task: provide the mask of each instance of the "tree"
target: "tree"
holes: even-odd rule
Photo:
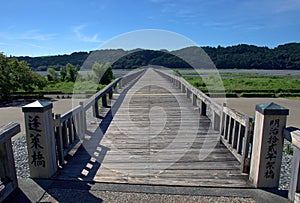
[[[0,52],[0,98],[3,99],[8,99],[11,94],[12,93],[18,91],[16,90],[32,91],[36,88],[42,89],[42,88],[46,86],[47,82],[45,78],[37,73],[34,72],[30,69],[28,64],[24,61],[19,61],[15,58],[8,58],[2,54]]]
[[[76,78],[78,74],[78,71],[76,67],[69,63],[66,65],[67,76],[66,74],[66,80],[71,82],[75,82]]]
[[[59,75],[55,69],[51,67],[50,66],[47,70],[48,74],[47,75],[48,82],[49,81],[57,82],[59,79]]]
[[[97,62],[95,62],[92,67],[92,69],[94,73],[94,79],[96,83],[103,84],[109,84],[113,78],[113,74],[111,65],[109,63],[101,64]]]
[[[61,81],[65,81],[67,76],[67,68],[65,66],[61,66],[60,71],[60,79]]]

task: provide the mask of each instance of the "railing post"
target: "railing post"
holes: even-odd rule
[[[197,97],[193,92],[192,94],[192,102],[193,106],[197,106]]]
[[[105,93],[102,97],[102,106],[104,107],[108,107],[107,102],[107,96]]]
[[[79,102],[79,104],[81,107],[81,116],[80,120],[82,127],[82,136],[84,137],[86,130],[86,113],[84,108],[84,104],[83,102]]]
[[[291,173],[291,181],[289,186],[289,190],[288,197],[292,202],[299,203],[300,201],[300,162],[300,149],[295,146],[293,148],[293,155]]]
[[[93,116],[95,117],[99,117],[99,109],[98,100],[96,100],[94,101],[93,110]]]
[[[207,106],[205,102],[201,100],[201,106],[200,111],[200,115],[205,116],[206,116],[206,106]]]
[[[55,120],[56,132],[55,134],[57,147],[58,155],[59,164],[62,166],[64,164],[63,147],[63,142],[62,137],[63,139],[62,133],[61,116],[60,114],[56,114],[55,116]]]
[[[187,87],[186,92],[187,99],[188,97],[190,99],[191,92]]]
[[[224,107],[226,107],[226,103],[223,103],[221,112],[220,117],[220,125],[219,130],[220,128],[219,132],[220,136],[224,136],[225,134],[225,126],[226,118],[226,114],[224,114]]]
[[[53,106],[51,102],[37,101],[22,107],[22,111],[24,112],[25,116],[25,120],[26,136],[28,152],[29,161],[30,175],[33,178],[49,178],[57,171],[56,148],[55,140],[53,119],[52,114],[52,108]]]
[[[181,92],[183,93],[187,92],[186,91],[185,87],[183,83],[181,83]]]
[[[282,158],[283,144],[283,130],[286,124],[286,118],[289,113],[289,110],[272,102],[270,103],[260,104],[256,105],[255,125],[253,141],[251,162],[249,179],[253,183],[255,187],[264,188],[278,188],[279,184],[280,171]]]
[[[109,94],[109,99],[112,99],[113,97],[113,89],[111,89],[108,94]]]

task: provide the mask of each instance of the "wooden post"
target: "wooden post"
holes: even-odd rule
[[[187,99],[188,97],[190,99],[191,92],[187,87],[186,92]]]
[[[226,135],[225,134],[225,125],[226,119],[225,121],[226,117],[226,114],[224,112],[224,107],[226,107],[226,103],[223,103],[222,108],[221,114],[220,117],[220,125],[219,130],[220,128],[219,132],[220,136]]]
[[[184,87],[183,83],[181,83],[181,92],[185,93],[186,92],[185,85]]]
[[[201,110],[200,115],[205,116],[206,116],[206,103],[205,102],[201,100],[201,105],[200,112]]]
[[[192,93],[192,102],[193,106],[197,106],[197,96],[196,95]]]
[[[105,93],[102,97],[102,106],[104,107],[108,107],[107,102],[107,96]]]
[[[99,117],[99,109],[98,100],[95,100],[95,102],[93,106],[93,116],[95,117]]]
[[[28,152],[29,161],[30,175],[33,178],[49,178],[57,171],[56,148],[55,140],[53,119],[52,114],[52,103],[47,101],[37,101],[22,107],[22,111],[24,112],[25,116],[25,120],[26,136]]]
[[[62,115],[58,114],[56,116],[55,114],[56,130],[56,135],[55,133],[57,147],[58,155],[59,164],[62,166],[64,164],[63,147],[63,138],[62,131],[61,116]]]
[[[282,158],[283,144],[283,130],[286,124],[286,118],[289,113],[289,110],[272,102],[270,103],[260,104],[256,105],[255,125],[252,152],[250,172],[249,178],[256,188],[278,188],[279,184],[280,171]]]
[[[86,126],[86,113],[84,107],[84,103],[82,102],[79,103],[81,107],[81,117],[80,119],[82,127],[82,135],[84,138],[84,136],[86,132],[87,127]]]
[[[113,89],[111,87],[111,90],[109,92],[109,99],[112,99],[113,97]]]
[[[300,164],[300,149],[295,146],[293,148],[293,155],[291,173],[291,177],[290,181],[288,197],[290,201],[297,203],[295,202],[300,203],[300,168],[299,170]]]

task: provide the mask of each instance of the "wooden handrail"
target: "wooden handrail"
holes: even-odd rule
[[[12,122],[8,124],[1,127],[0,128],[0,144],[4,143],[5,142],[13,136],[20,132],[20,124]]]

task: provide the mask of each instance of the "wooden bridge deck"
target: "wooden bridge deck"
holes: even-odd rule
[[[199,109],[192,105],[185,93],[182,93],[168,81],[152,69],[148,69],[145,73],[136,83],[129,87],[120,94],[114,94],[113,99],[114,104],[101,124],[95,123],[90,115],[89,124],[89,130],[77,152],[68,158],[68,162],[53,178],[58,179],[121,183],[172,185],[197,186],[236,187],[249,187],[247,176],[240,173],[240,164],[228,150],[218,140],[218,132],[211,130],[209,118],[199,115]]]

